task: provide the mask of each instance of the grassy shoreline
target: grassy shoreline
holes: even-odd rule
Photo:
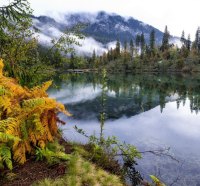
[[[84,145],[67,142],[61,140],[60,143],[64,148],[66,154],[69,154],[73,157],[68,161],[61,161],[57,163],[53,164],[49,164],[46,160],[40,161],[36,161],[36,157],[31,156],[24,165],[15,165],[12,171],[5,170],[1,172],[0,185],[4,186],[11,185],[35,185],[33,186],[42,185],[65,185],[68,181],[68,185],[105,185],[110,186],[114,184],[119,186],[126,185],[123,179],[122,171],[119,164],[116,160],[110,159],[106,154],[102,154],[101,158],[94,156],[92,149],[90,145]]]

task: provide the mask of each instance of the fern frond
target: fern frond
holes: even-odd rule
[[[14,136],[10,134],[5,134],[7,133],[0,132],[0,141],[6,143],[10,141],[19,141],[22,140],[18,137]]]
[[[64,154],[66,153],[60,151],[58,152],[54,152],[48,149],[49,148],[43,148],[45,149],[38,148],[37,151],[37,155],[39,158],[37,159],[42,159],[40,158],[45,157],[49,163],[50,163],[56,160],[56,159],[60,159],[66,161],[70,159],[72,157],[68,154]]]
[[[11,118],[10,116],[10,118],[3,120],[0,121],[0,131],[2,132],[6,132],[4,133],[12,135],[16,136],[19,136],[19,131],[20,121],[16,118]]]
[[[38,143],[38,146],[42,149],[46,148],[45,147],[45,142],[42,140],[41,139]]]
[[[29,155],[32,151],[32,148],[29,141],[30,140],[26,141],[28,140],[24,141],[25,149],[27,153],[28,151]]]
[[[5,87],[0,85],[0,96],[2,96],[6,94],[6,90]]]
[[[4,120],[0,120],[0,131],[4,130],[5,132],[7,129],[8,128],[16,128],[14,127],[18,125],[18,120],[15,118],[10,117]]]
[[[49,142],[53,142],[54,140],[54,139],[51,133],[49,132],[51,131],[47,132],[47,138]]]
[[[68,116],[72,116],[71,115],[65,108],[63,104],[56,102],[57,101],[51,98],[41,97],[43,98],[37,98],[26,100],[24,100],[22,104],[22,108],[27,109],[33,109],[31,110],[38,109],[43,110],[48,109],[48,110],[52,109],[56,109],[57,112],[62,112]]]
[[[12,95],[10,91],[9,93],[9,89],[8,91],[4,86],[0,85],[0,96],[6,96],[4,95],[11,97]]]
[[[0,99],[0,109],[4,112],[6,112],[6,115],[11,113],[11,107],[12,109],[11,105],[12,107],[11,103],[11,99],[9,97],[1,96]]]
[[[72,114],[68,112],[67,108],[66,110],[63,104],[59,103],[57,103],[57,109],[61,112],[62,112],[66,115],[68,116],[72,116]]]
[[[10,94],[15,95],[15,97],[27,97],[28,93],[25,89],[17,84],[17,81],[11,78],[7,78],[7,77],[0,76],[0,84],[5,87],[6,90],[10,92]]]
[[[4,162],[9,169],[12,170],[12,166],[11,153],[11,149],[7,146],[5,144],[1,144],[0,148],[0,152],[1,162]]]
[[[34,117],[33,121],[35,128],[34,126],[34,130],[38,135],[38,133],[42,135],[44,133],[44,129],[40,119],[40,115],[39,114],[35,114],[33,115]]]
[[[46,142],[50,141],[51,143],[53,140],[53,135],[54,135],[51,131],[51,127],[52,127],[49,120],[50,115],[48,114],[50,114],[48,110],[46,110],[42,113],[41,117],[41,121],[44,128],[44,132],[45,131],[43,135],[43,140],[47,141]],[[57,128],[57,125],[56,126]]]
[[[4,166],[3,161],[0,155],[0,170],[4,169]]]
[[[58,133],[57,118],[56,114],[53,110],[49,110],[48,113],[48,117],[49,115],[48,119],[49,129],[52,135],[56,136]]]
[[[0,76],[3,76],[3,70],[4,64],[2,59],[0,59]]]
[[[41,87],[40,91],[46,92],[51,85],[52,85],[52,81],[48,81],[44,83],[43,83]]]
[[[28,126],[27,121],[26,123],[25,121],[21,123],[20,127],[21,137],[23,140],[27,140],[28,138]]]
[[[35,147],[37,143],[37,139],[36,136],[33,131],[29,131],[29,139],[31,143],[32,143]]]
[[[46,92],[47,89],[51,86],[52,82],[53,81],[48,81],[44,83],[40,86],[37,86],[33,88],[32,87],[30,94],[31,92],[32,97],[36,98],[39,97],[47,97],[48,95]]]
[[[25,152],[26,148],[25,150],[25,144],[22,142],[18,143],[18,144],[15,148],[14,150],[13,148],[13,159],[20,164],[24,164],[26,161],[26,152],[25,154],[26,150]]]
[[[38,106],[46,104],[45,103],[45,99],[43,98],[33,98],[35,99],[24,100],[22,103],[22,108],[28,109],[32,109]]]

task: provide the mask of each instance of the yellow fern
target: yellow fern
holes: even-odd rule
[[[3,69],[4,65],[2,60],[0,58],[0,144],[11,149],[12,155],[12,159],[18,163],[23,164],[26,160],[26,154],[35,152],[35,148],[39,147],[43,149],[45,148],[47,143],[52,141],[58,136],[57,117],[57,112],[62,112],[68,116],[72,115],[65,109],[63,104],[59,103],[54,99],[49,98],[46,92],[48,88],[53,82],[49,81],[40,86],[30,89],[20,86],[15,79],[3,76]],[[6,164],[6,163],[2,157],[0,152],[0,165]],[[7,164],[10,168],[10,164]]]
[[[29,155],[32,151],[32,148],[29,140],[25,140],[27,141],[24,141],[25,149],[25,151],[29,153]]]
[[[48,93],[47,95],[46,90],[51,86],[52,82],[52,81],[48,81],[46,82],[42,85],[41,86],[37,86],[31,89],[31,92],[30,90],[31,97],[35,98],[40,97],[48,97]]]
[[[58,131],[58,128],[56,124],[57,119],[56,112],[55,114],[54,110],[49,110],[48,113],[48,117],[49,115],[48,119],[49,125],[49,129],[52,135],[56,136]]]
[[[43,140],[39,140],[41,141],[38,141],[38,146],[42,149],[46,148],[45,147],[45,142]]]
[[[1,96],[0,99],[0,109],[3,113],[4,111],[6,115],[10,113],[11,113],[11,107],[12,109],[11,105],[11,101],[10,98],[5,96]]]
[[[0,86],[0,96],[1,96],[5,95],[6,91],[5,87],[1,85]]]
[[[0,76],[3,76],[3,70],[4,64],[2,59],[0,59]]]
[[[4,143],[6,143],[10,141],[12,141],[19,142],[21,139],[12,135],[1,132],[0,133],[0,141]]]
[[[26,151],[25,144],[23,142],[19,142],[17,146],[13,149],[13,159],[20,164],[24,164],[26,161]]]

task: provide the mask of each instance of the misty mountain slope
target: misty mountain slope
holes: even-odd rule
[[[149,39],[149,34],[154,28],[156,36],[157,42],[158,43],[160,43],[162,39],[163,33],[157,29],[149,25],[137,20],[132,18],[126,19],[124,17],[114,14],[108,14],[104,12],[99,12],[96,18],[96,22],[93,23],[88,25],[84,30],[85,33],[91,36],[98,41],[105,43],[109,42],[114,41],[118,39],[122,42],[126,41],[130,41],[130,39],[135,39],[136,35],[139,34],[144,33],[144,35],[147,42]]]
[[[98,50],[100,54],[108,48],[113,46],[118,38],[123,44],[126,40],[128,43],[131,39],[135,40],[136,35],[143,33],[145,37],[146,42],[150,41],[149,40],[149,35],[153,28],[155,30],[156,42],[159,45],[162,41],[163,33],[159,30],[150,25],[146,24],[131,17],[125,18],[119,15],[115,14],[111,14],[101,11],[96,14],[84,13],[74,13],[63,15],[62,18],[54,18],[46,16],[41,16],[37,17],[32,15],[34,26],[39,32],[40,37],[47,41],[54,37],[58,37],[61,34],[67,29],[72,27],[78,24],[84,24],[85,26],[81,31],[86,35],[86,39],[82,46],[84,51],[84,44],[87,49],[87,53],[91,53],[95,49],[98,54]],[[176,37],[172,37],[173,42],[177,40]]]

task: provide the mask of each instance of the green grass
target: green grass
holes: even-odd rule
[[[95,165],[84,159],[79,155],[74,153],[68,163],[67,169],[67,173],[62,178],[58,178],[54,180],[46,178],[46,179],[33,184],[33,186],[60,186],[64,185],[71,186],[114,186],[112,185],[118,186],[122,186],[124,185],[120,179],[120,178],[115,175],[109,173],[100,168]]]

